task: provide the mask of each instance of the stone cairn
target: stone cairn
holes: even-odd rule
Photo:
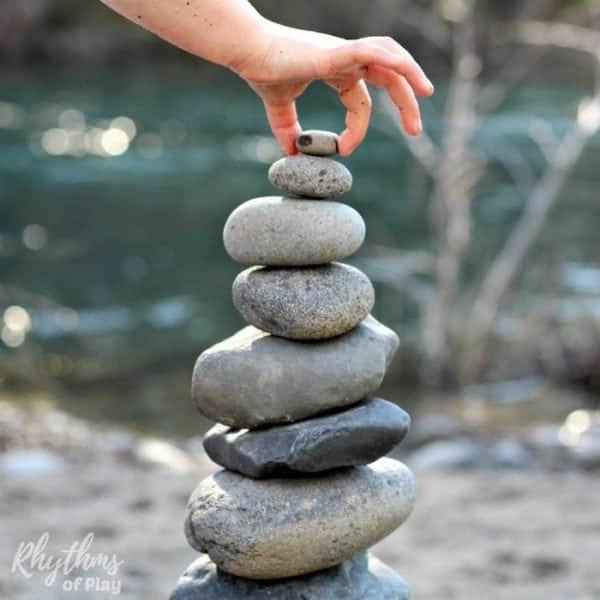
[[[398,336],[369,315],[375,300],[371,282],[360,270],[338,261],[354,253],[364,241],[365,225],[360,215],[348,205],[330,200],[350,190],[353,177],[344,165],[328,157],[337,153],[337,135],[325,131],[307,131],[297,138],[298,155],[279,159],[269,169],[269,181],[288,195],[250,199],[232,212],[224,227],[224,245],[231,258],[250,267],[239,274],[233,284],[233,302],[249,326],[201,354],[194,368],[192,394],[201,412],[219,423],[207,433],[203,444],[211,459],[224,468],[199,483],[187,505],[185,531],[189,544],[203,555],[188,567],[171,596],[172,600],[242,599],[321,600],[336,599],[407,600],[409,591],[403,578],[365,551],[400,526],[412,510],[416,488],[411,472],[399,461],[383,457],[407,435],[410,417],[394,403],[371,396],[380,385],[398,345]]]

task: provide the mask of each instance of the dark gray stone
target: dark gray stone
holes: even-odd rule
[[[334,262],[326,265],[294,268],[252,267],[242,272],[236,277],[232,287],[234,305],[247,322],[262,330],[284,338],[302,340],[319,340],[339,336],[351,330],[368,315],[374,303],[375,297],[373,286],[367,276],[359,270],[349,265]]]
[[[255,581],[234,576],[218,569],[208,556],[204,555],[195,560],[182,575],[170,600],[409,600],[410,593],[406,581],[389,567],[372,555],[362,553],[353,559],[335,567],[299,577],[269,581]]]
[[[339,467],[363,465],[376,460],[390,451],[405,437],[410,425],[410,416],[395,404],[378,398],[374,398],[337,412],[291,424],[250,431],[246,429],[237,430],[218,424],[207,433],[204,440],[204,448],[211,459],[222,467],[256,478],[282,476],[295,472],[319,472]]]
[[[244,328],[231,337],[211,347],[201,354],[195,365],[192,384],[192,394],[200,410],[211,419],[238,428],[253,428],[268,424],[291,422],[355,403],[368,396],[379,387],[399,343],[398,335],[370,316],[351,331],[343,336],[320,342],[298,342],[270,335],[252,326]]]
[[[306,130],[299,135],[296,141],[296,147],[299,152],[309,155],[322,156],[330,156],[338,153],[338,148],[339,136],[332,132],[320,130]]]
[[[277,196],[271,196],[252,199],[238,206],[228,218],[224,228],[223,237],[226,250],[233,259],[247,265],[292,266],[303,266],[321,264],[343,259],[354,253],[362,245],[365,235],[365,224],[359,213],[346,204],[325,200],[293,199]]]
[[[391,533],[407,519],[415,503],[416,487],[412,472],[401,462],[387,458],[381,458],[369,465],[336,470],[316,475],[257,480],[226,470],[219,471],[201,481],[191,495],[186,511],[185,532],[189,544],[197,551],[207,553],[220,568],[231,574],[252,579],[272,579],[298,576],[337,565],[364,551]]]
[[[275,186],[289,193],[311,198],[331,198],[339,196],[349,191],[352,186],[352,176],[350,172],[342,163],[326,158],[301,154],[294,156],[289,156],[276,161],[270,168],[268,173],[269,181]]]

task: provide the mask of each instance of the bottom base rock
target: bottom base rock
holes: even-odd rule
[[[192,563],[181,577],[169,600],[340,600],[409,600],[409,590],[405,581],[389,567],[373,556],[364,553],[333,568],[298,577],[271,581],[259,581],[245,579],[220,571],[207,555],[203,555]]]

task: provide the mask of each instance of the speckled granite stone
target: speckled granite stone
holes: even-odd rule
[[[342,164],[336,161],[326,158],[300,154],[300,155],[285,157],[275,162],[270,168],[268,174],[269,181],[275,186],[289,193],[312,198],[331,198],[339,196],[349,191],[352,186],[352,176],[349,170]]]
[[[347,332],[356,326],[370,312],[375,300],[373,287],[367,276],[356,268],[340,263],[333,263],[326,265],[293,269],[261,267],[252,267],[240,273],[233,282],[233,303],[246,322],[272,334],[290,339],[305,340],[315,340],[331,338]]]

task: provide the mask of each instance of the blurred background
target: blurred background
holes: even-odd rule
[[[493,478],[500,498],[512,503],[512,514],[542,519],[538,503],[565,493],[542,531],[547,540],[558,513],[583,513],[600,497],[594,471],[600,467],[600,239],[597,228],[600,221],[600,4],[592,0],[545,0],[477,2],[470,0],[358,0],[285,3],[261,0],[253,3],[267,17],[286,24],[349,37],[392,35],[413,53],[437,85],[435,97],[422,103],[425,134],[406,140],[387,98],[374,90],[374,120],[365,143],[346,162],[356,181],[347,201],[363,215],[367,225],[367,243],[351,261],[371,277],[378,293],[374,315],[399,333],[402,344],[381,393],[410,410],[415,424],[402,455],[425,478],[424,506],[443,516],[477,494],[476,478]],[[16,512],[38,478],[50,474],[70,482],[65,455],[87,448],[120,458],[127,447],[126,480],[142,464],[148,488],[135,513],[151,510],[156,500],[147,465],[185,473],[197,466],[199,437],[210,424],[194,411],[188,391],[193,360],[202,351],[244,325],[231,303],[230,284],[241,267],[228,258],[222,246],[222,226],[233,208],[249,198],[273,193],[265,172],[281,153],[269,132],[259,99],[234,75],[173,48],[96,3],[71,0],[24,0],[3,5],[0,21],[0,438],[6,486]],[[423,564],[450,541],[419,535],[427,526],[416,517],[409,543],[423,550],[411,559],[391,540],[380,552],[416,582],[417,598],[479,597],[501,587],[512,598],[600,598],[591,563],[573,565],[569,556],[585,534],[589,552],[598,551],[599,521],[563,532],[553,555],[514,556],[510,518],[479,507],[491,524],[473,530],[469,554]],[[315,83],[298,103],[303,127],[342,130],[344,114],[333,91]],[[177,519],[192,479],[187,477],[175,499],[173,548],[185,545]],[[153,573],[138,566],[128,578],[129,589],[149,591]],[[509,546],[478,552],[500,521]],[[27,582],[0,579],[0,589],[17,597]],[[184,561],[161,583],[167,590]],[[13,515],[13,543],[23,533]],[[464,521],[454,524],[466,536]]]

